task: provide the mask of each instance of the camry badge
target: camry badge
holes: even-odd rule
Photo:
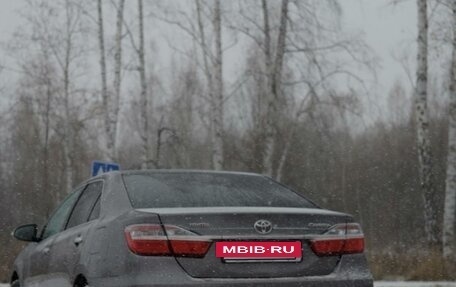
[[[309,227],[320,228],[327,228],[331,227],[331,225],[326,223],[309,223],[308,225]]]
[[[209,223],[201,222],[193,222],[188,224],[192,228],[209,228],[210,226],[210,224]]]
[[[271,232],[273,228],[272,224],[270,221],[261,219],[261,220],[256,221],[254,224],[254,229],[260,234],[267,234]]]

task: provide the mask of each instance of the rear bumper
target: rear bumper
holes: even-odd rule
[[[259,286],[273,287],[274,286],[291,286],[320,287],[372,287],[373,283],[371,279],[346,279],[338,280],[334,279],[330,280],[326,278],[322,279],[316,278],[309,278],[305,280],[298,280],[295,278],[280,278],[256,279],[235,279],[213,280],[202,279],[200,280],[192,279],[185,282],[177,283],[178,282],[149,283],[142,280],[138,280],[138,278],[130,278],[125,282],[121,282],[118,278],[113,280],[103,280],[102,286],[94,282],[89,286],[101,286],[124,287],[140,287],[163,286],[232,286],[236,287]]]
[[[169,264],[159,272],[154,273],[148,272],[132,273],[114,277],[104,278],[95,278],[89,279],[90,286],[96,287],[100,286],[123,287],[139,287],[162,286],[234,286],[238,287],[251,286],[295,286],[318,287],[373,287],[373,280],[368,268],[364,255],[360,254],[358,255],[349,255],[343,256],[334,272],[326,276],[291,277],[271,278],[221,278],[217,279],[201,278],[195,278],[190,276],[176,263],[172,268]]]

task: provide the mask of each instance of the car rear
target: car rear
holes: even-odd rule
[[[119,260],[124,260],[113,276],[100,278],[92,282],[112,286],[179,286],[183,285],[208,286],[372,286],[372,281],[364,255],[364,238],[361,228],[349,215],[322,209],[296,193],[264,176],[249,174],[204,172],[177,172],[135,172],[121,175],[133,209],[119,218],[120,225],[117,231],[122,233],[122,243],[117,246]]]

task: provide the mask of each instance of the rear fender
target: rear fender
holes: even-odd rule
[[[349,279],[364,279],[368,278],[373,281],[373,278],[368,266],[368,262],[364,253],[358,254],[350,254],[342,255],[336,271],[341,277]]]
[[[124,230],[128,226],[134,224],[142,224],[146,223],[155,224],[161,224],[158,214],[139,212],[135,210],[130,210],[117,217],[107,218],[101,220],[93,227],[88,236],[87,242],[90,242],[86,253],[86,257],[82,259],[81,263],[77,271],[78,274],[84,274],[89,281],[91,277],[109,277],[118,276],[122,274],[135,271],[138,264],[138,260],[148,260],[147,257],[138,256],[130,251],[127,243]]]

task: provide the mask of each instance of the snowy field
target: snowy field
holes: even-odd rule
[[[379,282],[375,282],[374,286],[377,287],[456,287],[456,282],[401,282],[377,281]],[[9,285],[7,284],[0,284],[0,287],[9,287]]]

